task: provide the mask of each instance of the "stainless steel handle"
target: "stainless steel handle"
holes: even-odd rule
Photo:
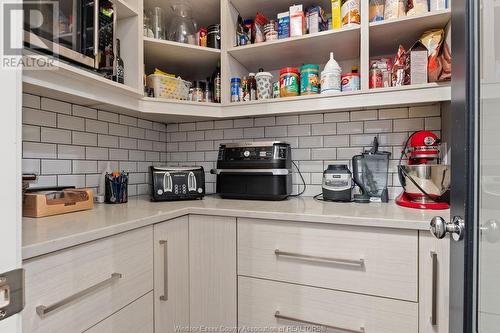
[[[94,55],[96,58],[98,54],[99,40],[99,0],[94,0]],[[97,65],[98,60],[97,57],[95,60]]]
[[[465,222],[461,217],[457,216],[453,218],[452,222],[446,222],[442,217],[436,216],[431,220],[430,227],[431,234],[437,238],[442,239],[449,233],[452,237],[454,241],[460,241],[464,238],[465,228]]]
[[[122,277],[122,274],[118,273],[113,273],[110,278],[103,281],[81,291],[64,299],[48,306],[41,305],[36,307],[36,312],[42,319],[52,312],[68,304],[73,302],[78,299],[86,296],[93,293],[98,290],[106,286],[111,284]]]
[[[438,264],[437,253],[433,252],[430,253],[431,256],[432,264],[432,285],[431,290],[432,288],[431,309],[431,316],[430,321],[433,326],[437,325],[437,282],[438,268]]]
[[[295,258],[303,260],[328,263],[361,267],[365,265],[365,260],[361,258],[356,260],[350,259],[335,258],[318,256],[307,255],[298,253],[281,251],[279,249],[275,249],[276,256],[288,257]]]
[[[164,256],[164,291],[163,295],[160,296],[160,300],[163,301],[168,301],[168,243],[166,240],[162,240],[159,242],[161,247],[162,246],[163,246]]]
[[[316,322],[301,319],[283,315],[280,314],[280,311],[276,311],[274,315],[275,318],[284,320],[291,321],[303,324],[307,324],[317,326],[319,326],[331,329],[338,330],[346,332],[355,333],[363,333],[365,332],[365,328],[360,326],[359,330],[355,330],[336,326],[333,326]]]

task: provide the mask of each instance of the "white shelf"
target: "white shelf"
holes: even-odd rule
[[[330,52],[335,52],[335,57],[338,61],[354,59],[359,59],[360,31],[359,25],[352,27],[348,27],[337,30],[330,30],[302,36],[230,48],[228,52],[234,59],[247,68],[254,71],[261,67],[267,70],[288,66],[297,66],[306,63],[313,63],[322,64],[328,61]]]
[[[156,66],[163,71],[178,75],[187,80],[202,80],[211,75],[214,71],[220,58],[221,51],[217,49],[206,47],[202,47],[195,45],[186,44],[170,41],[144,37],[144,58],[147,65],[147,73],[151,73]]]
[[[441,11],[431,12],[420,15],[412,16],[391,20],[387,20],[370,23],[369,33],[370,39],[370,57],[382,55],[395,54],[400,43],[406,50],[414,44],[421,36],[427,30],[439,28],[444,28],[451,18],[451,11],[449,9]]]
[[[117,15],[117,19],[119,20],[135,16],[139,16],[137,10],[132,7],[129,3],[124,0],[114,0],[113,2],[116,6]]]
[[[166,117],[170,121],[184,121],[195,118],[197,119],[212,118],[218,118],[222,117],[222,109],[221,104],[217,103],[185,101],[143,97],[139,104],[139,109],[142,113],[158,117]]]
[[[246,116],[269,115],[297,113],[335,111],[339,111],[372,108],[385,108],[399,106],[423,104],[427,104],[447,101],[451,101],[451,87],[449,83],[440,84],[432,83],[430,84],[374,89],[363,91],[350,92],[333,95],[314,95],[293,97],[251,102],[227,104],[223,111],[225,116],[241,117]]]

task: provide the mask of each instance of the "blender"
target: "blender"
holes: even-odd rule
[[[401,184],[405,191],[396,199],[396,203],[401,206],[418,209],[439,210],[449,209],[449,204],[450,174],[451,169],[449,165],[441,164],[441,141],[434,132],[426,131],[417,131],[410,136],[406,142],[400,157],[398,168],[398,173]],[[408,160],[408,165],[402,165],[402,161],[405,156]]]
[[[373,145],[371,149],[353,157],[352,159],[353,175],[353,179],[355,183],[359,188],[361,194],[355,194],[353,198],[354,202],[362,203],[377,202],[388,203],[388,190],[387,186],[388,180],[388,176],[389,160],[391,152],[379,151],[379,145],[377,137],[374,137]]]

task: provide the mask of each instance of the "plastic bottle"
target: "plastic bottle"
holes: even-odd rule
[[[330,59],[326,65],[321,75],[321,94],[336,93],[341,91],[341,75],[342,71],[340,66],[334,58],[333,51],[330,54]]]

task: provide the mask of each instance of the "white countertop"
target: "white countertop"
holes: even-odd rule
[[[367,204],[322,202],[309,198],[296,198],[278,202],[263,201],[230,200],[209,196],[202,200],[158,203],[150,202],[148,197],[132,197],[127,204],[117,205],[96,204],[93,210],[37,219],[31,218],[23,218],[22,245],[22,258],[27,259],[116,234],[167,220],[188,214],[210,215],[322,223],[422,230],[428,230],[430,220],[437,215],[449,219],[450,211],[426,211],[399,207],[393,202],[382,204],[371,203]]]

